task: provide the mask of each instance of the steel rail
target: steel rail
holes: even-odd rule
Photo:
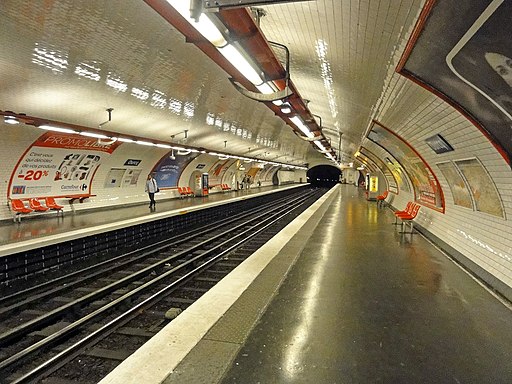
[[[143,291],[157,282],[172,275],[181,270],[206,257],[230,243],[237,240],[219,253],[198,266],[141,302],[137,304],[124,313],[51,358],[17,379],[11,384],[20,384],[39,379],[48,375],[58,369],[69,360],[79,355],[83,349],[98,342],[104,335],[108,335],[135,317],[141,312],[160,300],[173,290],[187,281],[197,274],[216,262],[227,253],[238,247],[266,229],[298,207],[307,199],[307,197],[302,201],[295,203],[293,208],[285,207],[278,212],[274,212],[253,226],[219,244],[203,253],[192,258],[159,276],[153,280],[133,290],[137,292]],[[50,338],[62,338],[64,333],[72,332],[79,326],[83,325],[93,317],[93,312],[85,318],[79,320],[38,343]],[[130,299],[132,295],[128,293],[94,312],[94,313],[108,309],[126,300]],[[252,235],[247,233],[253,231]],[[64,360],[63,364],[59,363]]]
[[[22,309],[26,307],[30,304],[55,294],[65,292],[90,281],[107,274],[125,267],[147,257],[147,254],[140,255],[130,260],[106,269],[105,266],[117,263],[122,260],[135,255],[147,250],[152,250],[156,253],[162,250],[155,248],[159,246],[166,247],[179,245],[203,234],[210,229],[220,225],[227,225],[238,220],[240,217],[254,214],[266,208],[260,206],[245,212],[239,213],[231,217],[220,220],[214,223],[208,224],[182,234],[178,235],[171,239],[166,239],[125,253],[108,260],[52,280],[2,298],[0,298],[0,304],[3,302],[11,302],[17,299],[16,303],[6,307],[0,308],[0,317],[13,311]],[[98,270],[101,270],[72,281],[63,286],[54,288],[29,297],[23,300],[22,297],[33,292],[37,292],[57,284],[62,284],[85,273]],[[285,200],[285,197],[277,201]]]
[[[248,225],[263,218],[263,222],[272,215],[268,216],[268,212],[264,212],[248,221],[243,222],[238,225],[197,244],[134,273],[82,297],[70,303],[68,303],[48,313],[0,335],[0,341],[4,343],[11,340],[33,331],[38,327],[48,323],[52,320],[61,316],[72,308],[83,306],[97,299],[102,297],[124,285],[133,281],[172,260],[180,258],[187,254],[190,254],[226,235],[231,235],[233,231]],[[31,346],[0,362],[0,369],[4,369],[20,359],[33,352]],[[61,331],[69,328],[67,327],[53,335],[48,337],[33,345],[39,347],[43,340],[52,341],[54,335],[61,336]],[[278,206],[277,209],[285,209],[291,202],[285,202]],[[276,209],[273,205],[268,211],[270,212]],[[300,198],[292,200],[293,202],[304,200]],[[83,319],[90,319],[88,314]],[[117,299],[110,303],[118,303]],[[138,292],[137,289],[132,292]],[[125,297],[126,295],[120,296]],[[91,312],[96,313],[97,311]]]
[[[127,253],[82,269],[79,271],[73,272],[44,283],[7,295],[0,297],[0,306],[6,302],[19,301],[21,297],[26,296],[32,292],[36,292],[51,286],[62,283],[69,279],[73,279],[82,272],[94,270],[110,263],[114,263],[123,258],[144,250],[150,249],[155,246],[172,243],[177,240],[180,240],[180,237],[186,237],[191,236],[197,233],[201,233],[211,227],[224,223],[226,224],[237,219],[237,218],[248,213],[244,212],[235,214],[235,215],[228,218],[222,219],[215,223],[208,224],[204,226],[194,229],[178,235],[171,239],[165,239],[128,252]],[[250,215],[266,208],[259,206],[248,211]],[[287,199],[287,196],[279,198],[276,202]],[[0,314],[3,312],[0,308]],[[188,241],[187,237],[184,241]]]

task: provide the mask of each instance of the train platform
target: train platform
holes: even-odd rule
[[[19,223],[8,220],[0,221],[0,257],[11,254],[86,236],[168,217],[247,198],[289,188],[294,188],[303,184],[272,186],[259,187],[248,189],[228,191],[221,193],[212,194],[206,197],[192,197],[181,199],[175,199],[157,200],[156,210],[151,211],[148,207],[148,202],[108,209],[104,208],[87,211],[66,211],[63,216],[50,213],[32,218],[25,218]]]
[[[349,185],[338,185],[168,325],[163,330],[102,380],[101,384],[128,383],[156,384],[215,383],[510,383],[512,379],[512,313],[509,303],[500,300],[442,252],[419,234],[404,235],[393,225],[394,217],[389,209],[379,209],[374,202],[367,202],[359,189]]]

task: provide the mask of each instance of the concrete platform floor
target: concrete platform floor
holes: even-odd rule
[[[374,202],[366,202],[360,190],[348,185],[339,185],[328,206],[316,214],[316,226],[304,226],[238,300],[166,379],[164,383],[280,384],[325,383],[337,384],[354,383],[512,383],[512,311],[420,235],[401,236],[392,224],[394,217],[389,209],[378,209]],[[286,273],[291,264],[291,269],[281,286],[280,274]]]

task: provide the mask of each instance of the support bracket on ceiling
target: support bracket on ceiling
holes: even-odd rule
[[[289,49],[284,45],[276,42],[268,41],[269,45],[273,47],[280,48],[285,51],[285,76],[282,80],[286,83],[284,89],[268,94],[261,93],[248,90],[232,78],[230,80],[234,87],[242,94],[247,97],[257,101],[266,102],[271,102],[284,99],[292,95],[294,93],[289,89],[290,71],[290,56]]]
[[[230,80],[234,87],[243,95],[254,100],[264,102],[270,102],[282,99],[290,96],[292,93],[288,87],[282,90],[275,92],[271,94],[265,94],[248,90],[240,84],[233,79],[231,77]]]
[[[313,1],[311,0],[214,0],[216,1],[208,0],[201,0],[201,5],[203,10],[210,12],[216,12],[222,9],[235,8],[239,8],[253,6],[266,5],[270,5],[282,3],[300,2],[307,1]]]

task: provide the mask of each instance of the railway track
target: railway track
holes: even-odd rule
[[[17,383],[40,382],[52,382],[52,378],[58,378],[58,382],[96,382],[167,324],[171,318],[190,305],[271,237],[296,215],[325,191],[319,190],[307,190],[281,199],[194,229],[168,239],[127,252],[114,258],[4,297],[0,301],[0,377],[3,383]]]

